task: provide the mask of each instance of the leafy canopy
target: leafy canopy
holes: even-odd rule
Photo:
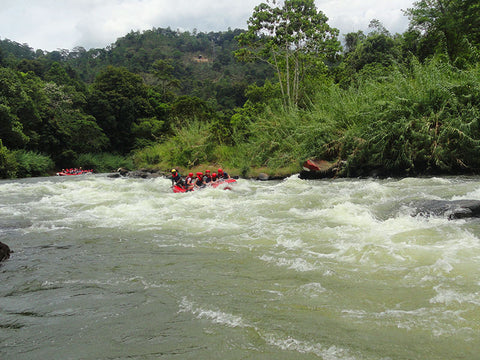
[[[427,52],[427,56],[437,53],[446,52],[452,61],[456,61],[460,59],[469,60],[473,56],[475,61],[479,60],[476,54],[480,45],[480,3],[476,0],[421,0],[414,2],[413,7],[406,10],[405,13],[410,19],[410,29],[418,31],[420,35],[420,46]]]
[[[241,49],[236,52],[236,56],[240,59],[246,61],[257,59],[268,62],[276,71],[285,107],[299,104],[306,78],[310,74],[319,72],[316,68],[324,66],[323,61],[333,58],[340,51],[340,44],[337,38],[339,31],[327,24],[328,19],[321,11],[317,11],[314,0],[285,0],[282,6],[277,0],[267,0],[256,7],[248,22],[248,31],[237,36]]]

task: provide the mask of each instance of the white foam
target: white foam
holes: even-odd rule
[[[435,304],[443,304],[448,306],[455,303],[462,304],[472,304],[480,307],[480,292],[470,293],[464,293],[451,289],[445,289],[443,285],[439,285],[434,287],[434,289],[437,293],[437,295],[430,299],[430,303]]]
[[[304,354],[313,354],[327,360],[353,360],[356,358],[349,355],[348,351],[335,346],[326,347],[318,343],[313,343],[292,338],[293,337],[282,338],[272,333],[262,331],[258,326],[252,325],[247,322],[241,317],[218,310],[213,310],[199,306],[185,297],[183,297],[180,303],[180,307],[179,312],[187,312],[195,315],[197,319],[205,319],[217,324],[234,328],[250,328],[257,332],[260,337],[268,344],[284,351],[289,351]]]
[[[289,259],[276,256],[277,257],[265,255],[262,255],[259,259],[266,262],[271,263],[279,267],[284,267],[300,272],[305,272],[318,270],[317,266],[308,262],[302,258],[297,258]]]
[[[212,321],[213,323],[228,326],[234,328],[238,327],[242,328],[249,327],[240,316],[237,316],[217,310],[207,309],[197,306],[196,306],[194,302],[190,301],[184,296],[180,304],[180,312],[188,312],[193,314],[199,319],[206,319]]]
[[[303,284],[305,285],[300,286],[299,291],[309,297],[314,298],[319,297],[320,294],[327,292],[327,288],[326,290],[320,283],[312,282],[314,283]]]
[[[266,341],[269,345],[277,347],[285,351],[290,351],[305,354],[314,354],[324,360],[356,360],[354,356],[349,355],[349,352],[336,346],[326,347],[320,344],[303,341],[290,337],[282,339],[272,334],[267,334],[264,336]]]

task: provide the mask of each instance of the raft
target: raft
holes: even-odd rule
[[[196,189],[197,190],[203,189],[207,187],[211,187],[216,188],[220,186],[221,185],[227,184],[231,184],[236,182],[236,179],[224,179],[226,180],[216,181],[217,182],[207,184],[204,188]],[[171,186],[174,193],[185,193],[186,189],[182,186],[178,185]],[[224,190],[228,190],[232,189],[228,186],[223,187]],[[195,188],[191,190],[191,191],[195,191],[195,189]]]
[[[93,172],[93,170],[79,170],[75,172],[57,172],[56,175],[59,176],[73,176],[77,175],[92,174]]]

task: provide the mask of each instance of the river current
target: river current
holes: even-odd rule
[[[0,265],[0,360],[34,359],[353,359],[357,360],[438,359],[480,359],[480,220],[411,216],[413,202],[420,199],[480,199],[480,177],[327,180],[305,181],[293,176],[283,181],[261,182],[240,179],[230,190],[210,189],[184,194],[173,194],[169,179],[113,179],[103,175],[0,181],[0,239],[14,251],[10,259]]]

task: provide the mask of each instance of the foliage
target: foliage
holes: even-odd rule
[[[92,86],[92,90],[88,101],[91,113],[96,119],[99,125],[108,138],[110,143],[109,149],[117,151],[123,154],[127,153],[134,148],[134,137],[132,131],[134,124],[142,119],[155,117],[155,112],[148,98],[149,92],[141,77],[130,72],[124,68],[107,67],[97,78]]]
[[[5,146],[12,148],[20,148],[29,142],[30,138],[24,133],[24,126],[20,119],[25,117],[34,111],[32,102],[22,85],[22,82],[17,73],[10,69],[6,68],[0,68],[0,134]]]
[[[48,99],[47,121],[44,126],[48,127],[49,133],[53,135],[49,137],[44,146],[50,154],[60,154],[66,150],[70,150],[76,153],[82,153],[92,151],[100,151],[105,148],[108,140],[102,130],[97,124],[96,120],[92,115],[87,115],[76,106],[75,102],[80,100],[74,98],[78,95],[72,87],[60,86],[55,83],[46,83],[44,87],[44,91]],[[58,164],[62,167],[68,167],[69,164]]]
[[[55,165],[53,161],[50,157],[35,152],[21,150],[13,152],[17,163],[16,177],[25,177],[46,176],[54,170]]]
[[[17,176],[17,172],[18,164],[14,154],[6,148],[3,144],[0,138],[0,178],[13,178]]]
[[[199,164],[206,163],[215,160],[214,152],[215,146],[211,139],[211,135],[209,125],[203,121],[195,120],[180,126],[173,128],[174,134],[170,139],[163,143],[148,147],[139,151],[135,152],[134,161],[137,166],[160,165],[165,167],[182,166],[190,168]]]
[[[359,87],[352,87],[347,92],[335,91],[324,95],[335,97],[318,99],[329,104],[339,104],[330,110],[320,106],[316,111],[327,119],[319,126],[325,126],[324,133],[336,134],[325,142],[319,154],[324,157],[335,157],[347,161],[345,170],[347,175],[361,175],[373,168],[380,168],[390,174],[412,175],[425,173],[474,172],[480,170],[480,162],[477,155],[480,150],[479,120],[480,106],[477,94],[480,94],[480,74],[477,68],[467,71],[460,71],[436,59],[425,65],[414,63],[410,74],[405,74],[398,70],[394,72],[388,77],[380,80],[368,79]]]
[[[131,157],[127,157],[115,154],[107,153],[83,153],[85,154],[80,154],[73,164],[74,167],[86,169],[92,169],[96,172],[102,173],[103,172],[113,172],[120,168],[124,168],[128,170],[134,169],[134,165]]]
[[[410,29],[419,31],[419,47],[425,56],[446,52],[451,60],[462,62],[462,60],[475,61],[479,61],[478,52],[480,44],[480,5],[477,0],[450,0],[446,1],[434,0],[421,0],[414,2],[413,7],[404,12],[410,17]]]
[[[98,172],[115,170],[120,167],[193,167],[221,163],[244,175],[252,174],[252,167],[273,174],[298,171],[304,159],[321,158],[343,164],[343,175],[354,176],[368,175],[373,168],[387,175],[409,175],[445,173],[480,173],[480,48],[479,4],[473,0],[417,1],[407,12],[411,20],[410,29],[403,34],[391,34],[378,20],[372,19],[368,35],[360,31],[345,35],[345,50],[341,53],[336,30],[327,25],[327,16],[316,9],[313,0],[269,1],[255,8],[246,30],[204,33],[154,29],[142,32],[131,32],[105,49],[76,49],[46,52],[7,40],[0,40],[0,177],[35,176],[64,167],[92,168]],[[236,62],[234,55],[245,60],[260,59],[264,62]]]
[[[302,95],[304,80],[312,72],[316,73],[318,67],[323,67],[323,61],[329,58],[333,58],[340,49],[340,44],[337,39],[338,30],[330,27],[327,23],[328,18],[321,11],[317,11],[314,0],[285,0],[282,7],[277,6],[275,0],[256,6],[253,14],[248,21],[248,31],[239,35],[237,39],[242,47],[235,55],[242,60],[260,59],[266,61],[273,66],[277,75],[285,107],[299,104]]]

